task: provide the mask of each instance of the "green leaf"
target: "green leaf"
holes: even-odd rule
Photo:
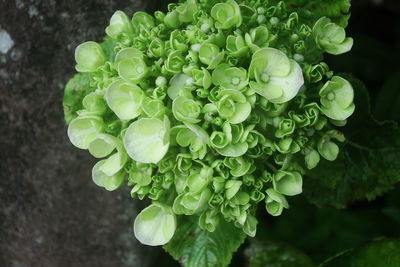
[[[319,208],[307,202],[302,195],[297,196],[290,199],[290,209],[284,211],[281,216],[261,220],[257,228],[257,237],[263,240],[278,240],[299,249],[309,255],[315,263],[320,263],[339,252],[358,246],[378,236],[400,236],[400,230],[396,221],[390,216],[382,212],[382,204],[390,203],[390,207],[398,206],[400,198],[400,188],[397,188],[378,200],[367,204],[340,210],[333,208]],[[348,265],[337,265],[339,267]]]
[[[173,238],[164,248],[175,260],[179,260],[184,267],[196,267],[200,266],[205,267],[212,267],[216,266],[220,267],[227,266],[230,262],[232,258],[232,255],[244,241],[245,235],[242,230],[236,228],[233,224],[229,223],[222,219],[214,232],[209,232],[200,228],[197,222],[197,216],[189,216],[191,217],[182,216],[177,223],[178,227]]]
[[[374,115],[377,119],[386,120],[390,119],[391,120],[400,120],[400,96],[399,92],[400,76],[400,69],[397,69],[385,82],[380,90],[379,90],[373,110],[374,111]]]
[[[378,239],[360,247],[343,252],[329,259],[319,266],[321,267],[346,266],[362,267],[373,267],[377,266],[394,267],[400,266],[400,240],[396,239]]]
[[[90,87],[90,83],[89,74],[79,73],[74,76],[74,77],[70,79],[66,85],[64,92],[63,102],[64,118],[68,125],[72,120],[78,116],[76,111],[83,109],[82,99],[89,93],[93,91],[93,88]]]
[[[356,110],[354,115],[349,119],[348,123],[344,129],[344,133],[347,139],[347,143],[343,147],[336,161],[332,162],[321,160],[320,164],[315,169],[311,170],[305,182],[304,192],[309,201],[319,206],[333,206],[339,208],[343,208],[352,202],[366,199],[371,200],[380,195],[392,189],[394,185],[400,181],[400,130],[398,126],[390,122],[380,123],[374,120],[370,114],[368,94],[363,84],[358,80],[353,77],[347,75],[346,78],[354,85]]]
[[[279,267],[283,266],[288,267],[309,267],[313,266],[310,258],[305,254],[285,244],[272,241],[266,241],[262,242],[254,239],[251,243],[250,247],[246,249],[245,254],[248,259],[249,267],[262,267],[266,266],[271,267]]]
[[[311,16],[318,18],[325,16],[330,18],[334,22],[338,24],[343,27],[347,26],[350,15],[349,11],[350,7],[350,0],[292,0],[288,1],[284,1],[289,8],[295,8],[299,7],[307,9],[312,12]],[[311,15],[307,13],[304,17],[308,17]]]

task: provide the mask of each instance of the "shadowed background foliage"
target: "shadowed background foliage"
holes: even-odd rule
[[[134,217],[145,204],[131,199],[127,188],[110,193],[95,186],[89,176],[94,160],[88,153],[74,148],[68,140],[61,105],[64,84],[74,73],[73,51],[78,44],[88,40],[100,41],[104,34],[104,29],[114,11],[120,9],[129,14],[141,10],[152,11],[165,8],[168,1],[124,0],[75,0],[67,1],[45,0],[0,0],[0,266],[24,267],[29,266],[177,266],[161,249],[141,246],[134,238],[132,228]],[[373,202],[352,203],[348,211],[322,210],[306,203],[302,197],[291,200],[292,208],[279,219],[273,220],[267,216],[262,217],[265,223],[261,225],[258,237],[287,243],[308,253],[316,263],[342,250],[356,246],[376,236],[399,237],[398,226],[400,222],[400,201],[398,192],[394,191],[387,196],[379,198]],[[350,72],[365,82],[370,92],[372,109],[377,118],[400,120],[400,69],[398,65],[400,52],[400,3],[396,0],[353,1],[352,14],[349,26],[349,35],[355,38],[355,46],[351,53],[327,60],[337,72]],[[234,257],[232,266],[247,266],[248,262],[243,253],[247,242]]]

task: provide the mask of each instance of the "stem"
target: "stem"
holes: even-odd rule
[[[164,195],[164,199],[163,203],[165,203],[170,206],[172,207],[173,203],[175,199],[175,192],[171,192],[173,193],[167,194]]]
[[[271,163],[267,161],[266,163],[267,167],[269,167],[273,172],[277,172],[277,170]]]

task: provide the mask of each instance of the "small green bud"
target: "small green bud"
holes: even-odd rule
[[[242,18],[240,8],[238,4],[233,0],[227,0],[227,2],[223,3],[218,3],[214,5],[211,11],[211,15],[215,21],[215,28],[224,30],[229,29],[235,26],[238,27],[242,24]]]
[[[160,76],[156,78],[155,83],[157,87],[165,87],[167,84],[167,80],[164,76]]]
[[[266,209],[270,215],[275,216],[279,216],[281,215],[284,208],[288,209],[289,205],[284,195],[281,194],[274,190],[274,189],[271,188],[266,190],[267,195],[265,200],[266,204]]]
[[[162,57],[165,55],[165,45],[163,41],[158,38],[154,38],[151,42],[149,46],[149,51],[152,56],[157,58]]]
[[[111,17],[109,26],[105,29],[106,34],[111,37],[111,38],[116,39],[123,34],[132,35],[133,33],[133,28],[131,24],[131,22],[127,16],[123,11],[116,11]]]
[[[283,119],[279,124],[279,126],[275,133],[275,137],[280,138],[293,134],[293,133],[295,129],[295,122],[291,119]]]
[[[302,177],[300,173],[296,172],[282,171],[280,170],[275,173],[273,179],[273,185],[275,190],[279,193],[284,194],[282,195],[293,196],[299,194],[302,192]]]
[[[226,189],[225,195],[228,200],[233,198],[238,192],[242,184],[242,181],[236,180],[228,180],[225,185],[225,189]]]
[[[331,141],[326,137],[322,137],[318,143],[317,147],[318,149],[319,154],[320,153],[322,157],[329,161],[334,161],[337,157],[339,153],[339,149],[338,145]]]
[[[247,235],[251,237],[255,237],[256,233],[257,225],[258,221],[257,218],[251,215],[248,215],[246,220],[243,226],[243,230]]]
[[[198,11],[197,4],[195,0],[187,0],[187,2],[185,3],[181,3],[176,9],[176,10],[179,14],[179,20],[183,23],[188,23],[193,21],[194,19],[194,14]]]
[[[317,151],[313,149],[312,149],[308,151],[307,152],[305,156],[305,162],[306,166],[308,169],[312,169],[316,167],[318,164],[320,160],[320,157]]]
[[[177,74],[181,72],[183,67],[186,63],[186,61],[182,54],[182,52],[178,50],[174,50],[176,51],[171,52],[168,57],[166,61],[164,66],[166,71],[167,71],[173,74]]]
[[[182,196],[181,204],[184,208],[190,211],[189,215],[190,214],[193,214],[198,212],[202,210],[207,204],[211,197],[211,193],[210,189],[206,188],[200,192],[196,193],[185,193],[183,197]]]
[[[195,69],[192,71],[194,82],[195,85],[200,86],[207,90],[207,89],[211,86],[212,82],[211,76],[207,69],[206,69],[202,67],[201,70]]]
[[[199,50],[199,58],[202,63],[208,66],[207,69],[215,69],[222,60],[223,60],[224,56],[224,51],[220,52],[220,50],[218,46],[214,44],[205,42],[207,43],[202,44]]]
[[[238,58],[242,57],[247,54],[247,53],[249,49],[245,42],[244,38],[240,35],[229,35],[226,40],[226,48],[228,55]]]
[[[76,48],[75,53],[75,59],[77,64],[75,68],[79,72],[92,72],[96,71],[99,67],[105,63],[106,59],[105,55],[102,48],[99,44],[95,42],[90,41],[81,44]]]
[[[198,118],[201,112],[201,108],[200,104],[192,99],[189,99],[183,96],[178,96],[180,97],[175,98],[172,105],[172,111],[176,119],[183,122],[196,123],[201,122]]]
[[[241,157],[226,157],[224,160],[224,164],[231,170],[230,173],[233,177],[240,177],[244,175],[249,172],[253,162],[252,162]]]
[[[145,12],[135,12],[132,18],[132,24],[136,31],[138,32],[142,28],[150,30],[151,29],[155,26],[154,18],[150,15]]]
[[[217,103],[217,109],[220,116],[225,119],[229,122],[233,124],[237,124],[242,122],[246,120],[250,114],[251,110],[251,105],[247,101],[243,94],[236,90],[228,89],[224,89],[219,93],[220,99]]]
[[[170,45],[173,50],[178,50],[184,52],[185,52],[189,49],[187,37],[185,36],[183,31],[177,30],[175,30],[171,33],[170,38]]]
[[[164,19],[164,23],[170,28],[173,29],[179,28],[181,22],[180,22],[179,18],[179,14],[175,9],[174,11],[168,12],[165,17]]]

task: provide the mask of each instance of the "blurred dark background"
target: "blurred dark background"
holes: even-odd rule
[[[64,84],[74,73],[73,51],[78,44],[88,40],[100,41],[104,35],[104,29],[114,11],[120,9],[129,14],[141,10],[151,11],[166,9],[167,0],[73,0],[67,1],[45,0],[0,0],[0,266],[10,267],[47,266],[97,266],[178,266],[161,249],[141,246],[135,239],[132,232],[132,224],[135,216],[144,204],[130,198],[128,189],[121,189],[115,192],[106,192],[93,184],[90,175],[94,160],[86,151],[79,151],[68,142],[61,104]],[[350,53],[327,60],[336,72],[350,72],[365,82],[371,94],[371,104],[377,118],[400,119],[400,2],[396,0],[353,0],[352,15],[347,33],[355,39],[355,45]],[[376,235],[391,234],[370,216],[380,216],[381,204],[400,200],[393,194],[370,203],[356,203],[347,211],[322,211],[306,203],[300,198],[291,200],[295,205],[280,219],[272,222],[270,217],[265,217],[270,230],[260,230],[260,235],[269,235],[278,240],[290,240],[296,234],[281,230],[287,220],[316,220],[329,215],[339,218],[347,212],[357,219],[340,220],[335,224],[349,231],[350,239],[331,232],[326,237],[333,245],[322,247],[322,252],[313,252],[316,260],[352,246]],[[245,266],[246,262],[243,253],[235,255],[232,266]],[[313,247],[297,239],[293,243],[312,255]],[[358,234],[352,227],[362,219],[365,224],[362,230],[371,234]],[[300,217],[296,215],[296,208],[307,211],[310,216]],[[315,246],[321,246],[321,236],[315,239]],[[293,230],[304,231],[293,226]]]

